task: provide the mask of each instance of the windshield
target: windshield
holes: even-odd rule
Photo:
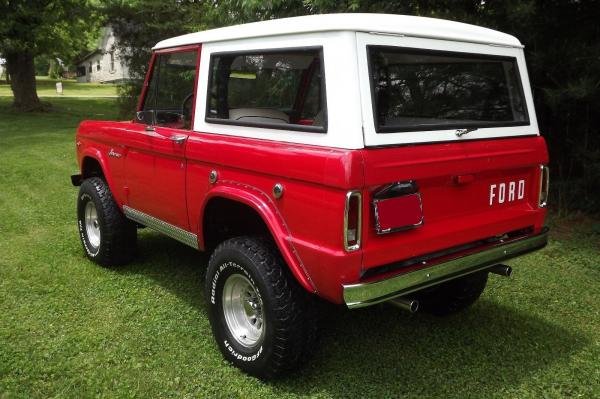
[[[376,130],[378,133],[427,130],[528,125],[529,121],[518,70],[516,58],[452,52],[423,50],[384,46],[368,46],[369,62]]]

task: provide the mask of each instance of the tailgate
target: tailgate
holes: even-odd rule
[[[363,222],[368,228],[364,230],[363,272],[403,260],[453,248],[523,229],[541,230],[546,210],[538,206],[540,182],[540,165],[548,162],[544,138],[536,137],[516,138],[364,149],[366,191],[364,195]],[[410,216],[398,217],[399,213]]]

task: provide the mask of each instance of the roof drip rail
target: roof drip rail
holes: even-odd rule
[[[491,43],[487,43],[488,46],[506,48],[523,48],[526,46],[522,45],[519,46],[515,45],[503,44]]]
[[[379,35],[389,36],[400,37],[404,37],[408,36],[406,34],[389,32],[371,31],[367,32],[370,34]]]

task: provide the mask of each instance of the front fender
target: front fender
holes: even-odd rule
[[[108,162],[105,156],[99,148],[93,147],[89,147],[85,147],[79,154],[79,163],[80,169],[82,176],[85,176],[85,172],[83,169],[84,161],[87,157],[93,159],[99,163],[101,169],[106,182],[108,185],[115,200],[121,209],[125,199],[121,198],[119,190],[116,189],[113,176],[111,170],[108,166]]]
[[[218,197],[240,202],[248,206],[257,212],[268,228],[279,250],[297,281],[309,292],[316,293],[316,288],[292,243],[291,235],[285,224],[283,219],[275,205],[265,193],[254,187],[235,182],[221,180],[218,186],[213,187],[206,196],[202,205],[200,214],[202,219],[204,217],[205,209],[210,200]],[[200,228],[198,234],[198,239],[200,248],[204,248],[204,230]],[[199,226],[203,226],[203,220],[200,220]]]

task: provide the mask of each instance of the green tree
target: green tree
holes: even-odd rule
[[[95,8],[92,0],[0,0],[0,53],[6,60],[14,97],[13,106],[19,110],[26,111],[36,110],[43,107],[37,95],[36,86],[34,57],[43,55],[65,59],[72,57],[89,42],[89,35],[96,32],[95,26],[101,21],[94,12]]]
[[[540,130],[548,142],[553,180],[552,189],[554,203],[560,211],[581,210],[588,212],[600,212],[600,197],[597,192],[600,181],[600,130],[595,123],[595,111],[600,108],[600,0],[531,0],[523,1],[511,0],[503,2],[489,2],[484,13],[477,22],[515,35],[523,42],[530,75]]]
[[[119,39],[117,44],[122,58],[128,66],[132,79],[119,87],[121,115],[129,117],[134,110],[144,77],[146,73],[152,47],[159,41],[171,37],[212,27],[211,21],[214,15],[211,2],[194,0],[108,0],[103,3],[102,11],[106,19],[112,26],[115,34]]]

